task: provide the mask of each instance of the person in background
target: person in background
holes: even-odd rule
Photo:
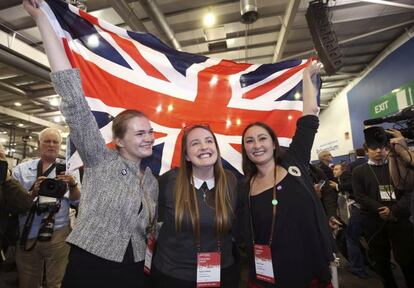
[[[405,281],[408,287],[414,287],[414,249],[413,228],[409,221],[409,202],[411,190],[398,190],[393,184],[390,177],[388,164],[386,160],[385,146],[373,143],[364,145],[368,156],[368,162],[353,169],[352,178],[352,185],[356,201],[360,204],[361,210],[360,209],[364,236],[369,248],[369,256],[373,260],[375,272],[379,275],[385,287],[398,287],[393,274],[391,266],[391,250],[396,261],[399,265],[404,275]]]
[[[32,202],[31,198],[19,183],[11,177],[11,171],[8,167],[8,163],[6,157],[6,153],[4,148],[0,143],[0,287],[8,287],[1,274],[3,271],[3,263],[6,259],[7,251],[10,246],[15,246],[17,240],[18,230],[18,223],[15,223],[14,219],[17,214],[29,212]]]
[[[318,108],[316,98],[317,92],[311,78],[319,72],[320,64],[315,61],[310,61],[303,72],[303,116],[297,120],[296,132],[288,149],[285,154],[281,155],[277,137],[271,128],[264,123],[258,122],[250,124],[246,127],[242,135],[242,166],[245,177],[245,182],[241,189],[242,197],[241,213],[242,229],[242,234],[247,246],[250,267],[249,287],[332,287],[329,265],[333,258],[334,245],[327,219],[320,200],[315,192],[309,172],[310,152],[318,126]]]
[[[320,162],[319,161],[318,167],[322,169],[325,174],[330,181],[334,180],[334,177],[333,172],[331,167],[333,158],[331,153],[329,151],[325,150],[318,152],[318,158]]]
[[[16,261],[19,274],[19,284],[21,288],[40,287],[42,283],[44,270],[46,274],[46,283],[48,287],[59,287],[63,278],[68,260],[69,246],[65,241],[71,230],[70,226],[69,209],[70,202],[74,203],[80,199],[80,189],[78,183],[78,174],[65,174],[65,165],[59,164],[57,160],[62,140],[60,132],[53,128],[46,128],[40,132],[38,144],[40,157],[36,159],[19,164],[13,170],[13,176],[24,188],[34,201],[31,211],[27,214],[21,214],[19,218],[20,230],[19,246],[16,253]],[[41,185],[47,178],[59,180],[66,185],[63,197],[50,202],[41,202],[41,197],[38,197]],[[48,228],[50,222],[54,222],[52,236],[42,240],[42,235]]]
[[[156,218],[158,191],[158,184],[150,169],[141,170],[141,160],[152,155],[154,136],[150,121],[141,111],[126,110],[117,115],[112,123],[113,142],[117,149],[109,149],[106,145],[84,95],[79,70],[72,69],[62,44],[55,34],[44,12],[39,6],[45,3],[34,0],[23,0],[23,6],[35,21],[39,29],[52,71],[51,77],[55,90],[62,98],[60,109],[70,129],[70,135],[84,164],[83,190],[76,224],[73,231],[66,240],[71,246],[68,265],[62,287],[145,287],[144,264],[147,238]]]
[[[401,132],[395,129],[389,129],[385,131],[392,136],[390,143],[392,147],[392,151],[389,155],[389,163],[390,173],[391,177],[397,188],[404,189],[414,189],[414,152],[408,148],[407,142]],[[414,193],[411,193],[411,221],[414,225]]]
[[[367,162],[365,150],[364,148],[359,148],[357,149],[356,150],[356,157],[355,161],[351,162],[348,166],[348,170],[352,173],[353,169],[358,166]]]
[[[223,169],[219,149],[215,135],[209,127],[204,125],[194,125],[184,130],[182,139],[180,168],[174,169],[162,175],[159,180],[160,193],[159,200],[159,214],[163,223],[157,241],[157,248],[151,273],[155,288],[168,287],[195,287],[202,282],[208,282],[210,287],[215,280],[215,287],[238,287],[240,277],[238,261],[233,248],[232,234],[235,230],[234,225],[237,208],[237,180],[231,172]],[[203,280],[199,272],[201,264],[198,260],[202,253],[220,254],[219,259],[216,264],[219,277],[214,280],[208,277]]]
[[[360,213],[360,206],[355,202],[352,187],[352,176],[349,169],[344,168],[342,164],[335,164],[333,171],[336,181],[330,181],[330,186],[341,194],[346,195],[347,202],[344,204],[348,206],[349,212],[349,218],[347,223],[346,232],[347,259],[350,264],[348,271],[353,274],[362,279],[365,279],[370,277],[365,268],[365,261],[360,239],[363,235],[362,225]],[[344,209],[348,209],[345,206]]]

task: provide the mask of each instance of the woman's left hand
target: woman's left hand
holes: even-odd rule
[[[322,67],[323,67],[322,63],[317,60],[313,60],[309,62],[307,66],[303,71],[303,76],[311,77],[314,75],[319,74]]]

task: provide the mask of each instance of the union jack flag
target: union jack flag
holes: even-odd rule
[[[302,89],[302,71],[308,61],[293,60],[270,64],[255,65],[205,57],[172,49],[151,34],[128,31],[97,18],[62,1],[48,0],[42,6],[57,35],[62,39],[62,44],[73,67],[80,69],[84,92],[104,138],[108,144],[112,141],[111,128],[111,121],[117,114],[126,109],[135,109],[144,112],[150,119],[155,132],[154,155],[144,163],[152,168],[154,174],[162,174],[179,164],[179,150],[183,127],[198,123],[208,123],[216,134],[224,163],[241,173],[241,134],[245,126],[251,122],[262,121],[273,127],[282,146],[288,146],[294,133],[297,118],[302,114],[302,102],[299,97]],[[74,146],[70,145],[69,169],[74,169],[82,164]]]

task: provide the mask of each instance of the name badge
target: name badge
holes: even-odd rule
[[[153,252],[155,247],[156,241],[155,237],[152,233],[147,240],[147,245],[146,249],[144,265],[144,271],[146,274],[150,274],[152,262]]]
[[[221,254],[218,252],[211,252],[207,253],[197,253],[197,287],[220,287],[220,276]]]
[[[257,279],[270,283],[274,284],[275,280],[273,272],[273,265],[272,261],[271,250],[269,246],[267,245],[261,245],[255,244],[254,247],[255,263],[256,273]]]
[[[395,188],[391,185],[379,185],[380,196],[382,201],[387,201],[396,200],[394,189]]]

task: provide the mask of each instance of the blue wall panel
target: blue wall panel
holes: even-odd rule
[[[412,38],[392,53],[376,67],[352,89],[348,93],[348,101],[353,141],[354,148],[361,147],[364,141],[363,134],[363,120],[370,119],[369,110],[369,103],[378,98],[409,81],[414,79],[414,38]]]

